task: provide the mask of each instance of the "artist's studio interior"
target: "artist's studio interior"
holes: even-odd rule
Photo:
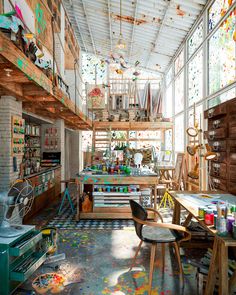
[[[236,295],[236,0],[0,0],[0,295],[36,295],[41,294],[96,295]]]

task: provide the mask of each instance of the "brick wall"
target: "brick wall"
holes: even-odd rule
[[[11,117],[14,115],[22,117],[22,103],[17,101],[14,97],[8,96],[2,96],[0,99],[0,158],[0,191],[4,191],[9,189],[10,184],[18,178],[19,172],[14,172],[13,165],[13,157],[11,153],[12,148],[11,147]],[[19,171],[19,166],[22,161],[22,156],[17,156],[17,166]]]

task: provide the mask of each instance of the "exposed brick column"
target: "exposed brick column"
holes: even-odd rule
[[[13,159],[11,142],[12,136],[11,123],[11,119],[13,115],[17,116],[22,117],[22,103],[17,101],[14,97],[10,96],[2,96],[0,99],[0,191],[4,191],[9,189],[10,184],[15,181],[18,177],[20,171],[14,172],[13,165]],[[17,156],[17,167],[19,171],[19,166],[22,161],[22,156]]]

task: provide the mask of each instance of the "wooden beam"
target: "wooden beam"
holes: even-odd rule
[[[38,85],[40,86],[48,92],[52,94],[53,94],[52,85],[52,83],[44,73],[36,66],[32,63],[30,59],[25,56],[23,52],[20,51],[10,39],[1,32],[0,33],[0,55],[1,55],[10,62],[14,65],[26,75],[29,79],[33,81]]]
[[[12,95],[17,97],[18,98],[22,98],[23,94],[22,88],[20,84],[13,82],[14,83],[10,82],[3,82],[1,79],[0,82],[0,86],[3,88]]]
[[[24,84],[23,89],[23,95],[26,96],[41,96],[39,97],[47,96],[48,94],[48,92],[41,87],[38,86],[32,83],[30,84]]]

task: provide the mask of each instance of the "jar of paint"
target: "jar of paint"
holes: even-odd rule
[[[205,208],[203,207],[199,207],[198,210],[198,217],[202,219],[204,219],[205,213]]]
[[[233,224],[235,221],[234,217],[232,216],[228,216],[227,219],[227,228],[228,232],[232,233],[233,231]]]
[[[236,239],[236,225],[235,221],[232,225],[232,231],[233,229],[232,235],[233,239]]]
[[[227,220],[222,216],[219,220],[217,231],[217,234],[220,236],[226,236],[228,233],[226,223],[227,225]]]
[[[213,225],[214,219],[214,215],[212,211],[213,210],[206,210],[204,220],[206,225],[211,226],[209,225]]]

